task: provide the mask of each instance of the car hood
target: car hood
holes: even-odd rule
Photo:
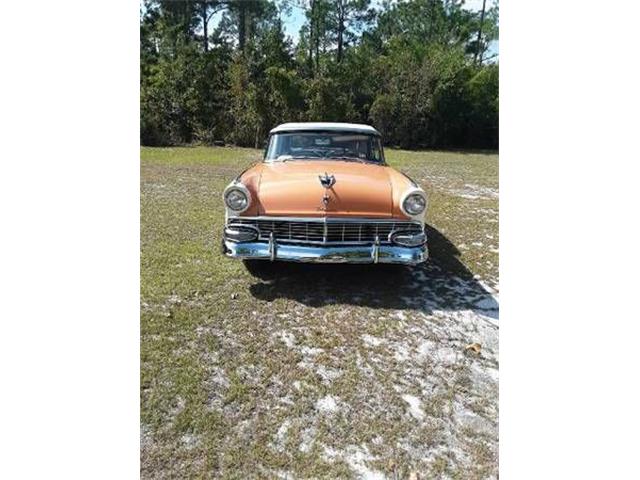
[[[393,198],[388,166],[355,162],[324,160],[320,161],[304,160],[294,161],[263,163],[258,188],[259,211],[261,215],[276,216],[317,216],[372,217],[387,218],[393,216]],[[326,174],[335,177],[335,183],[331,188],[325,189],[318,178]],[[325,208],[323,200],[325,193],[329,199]]]

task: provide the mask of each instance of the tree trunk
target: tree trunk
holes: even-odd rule
[[[208,52],[208,24],[207,5],[205,2],[202,6],[202,11],[201,11],[203,26],[203,46],[204,52]]]
[[[430,0],[429,5],[429,24],[427,34],[427,40],[428,42],[432,39],[433,35],[435,15],[434,14],[435,4],[434,0]]]
[[[319,17],[316,15],[314,15],[315,35],[314,33],[315,51],[315,55],[316,73],[320,72],[319,71],[320,49],[320,41],[321,43],[320,32],[321,22]]]
[[[480,59],[478,63],[482,63],[482,56],[483,52],[481,52],[481,38],[484,19],[485,12],[486,0],[483,0],[480,22],[477,39],[476,52],[474,56],[474,64],[478,58]]]
[[[337,63],[341,62],[343,55],[343,40],[345,25],[345,18],[343,1],[341,0],[338,4],[338,34],[337,57]]]
[[[240,1],[239,6],[239,17],[238,32],[239,48],[241,52],[244,52],[246,37],[246,7],[244,3]]]
[[[254,147],[255,149],[259,149],[261,147],[260,136],[261,128],[259,122],[256,126],[255,135]]]
[[[310,72],[312,77],[314,76],[313,54],[314,48],[314,40],[315,18],[315,7],[316,3],[315,0],[310,0],[309,28],[308,49],[309,47],[308,59],[308,63]]]

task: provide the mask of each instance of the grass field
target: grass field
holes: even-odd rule
[[[380,266],[270,264],[248,271],[242,262],[222,257],[219,247],[224,215],[220,194],[227,183],[249,164],[260,159],[261,152],[249,148],[142,148],[141,153],[141,468],[143,478],[405,478],[497,478],[498,446],[498,157],[494,154],[386,150],[389,163],[418,181],[429,193],[428,228],[432,259],[417,268]],[[479,353],[464,348],[473,342],[481,345]]]

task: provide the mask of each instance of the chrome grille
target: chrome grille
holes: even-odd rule
[[[362,219],[349,219],[327,218],[299,219],[273,218],[264,217],[256,218],[229,218],[228,225],[238,224],[255,226],[260,232],[260,240],[268,241],[272,231],[277,242],[333,244],[341,243],[348,244],[369,244],[374,242],[376,237],[379,237],[381,244],[388,243],[389,234],[393,231],[401,230],[419,234],[422,230],[421,224],[408,221],[393,221]]]

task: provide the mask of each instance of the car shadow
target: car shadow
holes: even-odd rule
[[[460,251],[443,234],[428,224],[426,228],[431,259],[421,265],[410,267],[394,265],[320,264],[257,261],[245,262],[246,267],[257,281],[250,286],[250,293],[257,299],[269,302],[281,298],[291,299],[311,307],[319,307],[339,304],[392,309],[416,309],[429,313],[435,311],[471,310],[497,320],[499,307],[495,297],[475,278],[473,274],[460,260]]]

